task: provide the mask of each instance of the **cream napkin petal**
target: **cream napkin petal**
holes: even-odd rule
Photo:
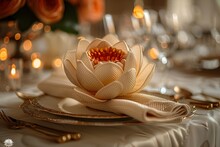
[[[113,48],[116,48],[121,49],[126,53],[131,50],[129,48],[127,45],[124,41],[121,41],[113,45]]]
[[[118,80],[118,81],[122,83],[123,87],[122,95],[126,93],[128,93],[132,90],[135,85],[136,79],[136,70],[133,68],[128,71],[124,73],[123,74]]]
[[[74,99],[78,101],[83,104],[88,104],[86,103],[90,104],[88,103],[92,104],[93,103],[105,102],[108,100],[94,98],[94,96],[90,93],[89,92],[82,89],[78,87],[75,87],[73,91]]]
[[[91,62],[87,53],[86,52],[82,54],[81,59],[82,61],[86,66],[88,68],[92,71],[94,71],[94,68]]]
[[[72,64],[67,58],[64,62],[64,68],[66,75],[71,82],[77,86],[81,87],[81,86],[76,78],[76,70]]]
[[[133,53],[129,52],[127,55],[126,60],[124,67],[124,72],[126,72],[132,68],[135,68],[136,70],[136,62],[135,57]]]
[[[104,41],[100,42],[97,46],[97,48],[101,48],[110,47],[111,46],[110,43],[107,42],[107,41]]]
[[[91,42],[86,49],[87,50],[91,49],[92,48],[96,48],[99,43],[103,41],[102,40],[97,38]]]
[[[112,45],[113,45],[117,43],[118,41],[119,43],[119,40],[116,36],[112,34],[109,34],[105,36],[104,35],[103,40],[109,41],[108,42]]]
[[[138,77],[140,73],[144,71],[142,70],[145,70],[146,67],[149,63],[147,59],[148,58],[143,58],[142,63],[140,66],[141,66],[141,67],[138,74],[137,75]]]
[[[131,50],[135,56],[136,60],[137,73],[135,74],[138,74],[141,68],[141,67],[143,60],[143,54],[142,47],[140,45],[136,45],[132,47]]]
[[[115,99],[107,100],[101,100],[96,98],[90,93],[83,90],[78,87],[69,86],[69,82],[65,76],[59,77],[53,75],[47,79],[39,84],[39,88],[44,92],[50,95],[62,97],[69,97],[74,99],[89,107],[99,110],[107,111],[116,113],[121,114],[125,114],[143,122],[165,122],[180,119],[186,116],[190,113],[190,109],[188,105],[177,103],[153,96],[139,93],[135,93],[125,97],[124,96],[120,96]],[[56,80],[56,78],[60,78]]]
[[[95,69],[94,72],[94,73],[99,80],[105,85],[109,84],[111,82],[116,80],[122,75],[123,71],[123,69],[117,64],[113,62],[103,62],[102,64],[98,64]]]
[[[77,67],[76,60],[76,50],[68,50],[65,55],[65,59],[67,59],[71,62],[75,69]]]
[[[80,84],[81,85],[86,89],[90,91],[97,91],[103,87],[104,86],[100,80],[87,68],[83,62],[79,60],[78,62],[77,60],[77,78]]]
[[[155,65],[150,63],[151,64],[147,64],[147,66],[145,66],[144,70],[140,73],[139,74],[137,78],[137,80],[135,86],[132,91],[132,92],[136,92],[140,90],[145,86],[146,86],[146,85],[150,80],[152,78],[155,67]]]
[[[77,47],[78,49],[77,50],[77,54],[76,55],[77,59],[80,59],[82,55],[82,53],[84,53],[89,44],[89,41],[85,39],[81,39],[83,40],[80,40]]]
[[[116,97],[123,91],[123,87],[122,83],[118,82],[120,81],[115,81],[111,83],[110,83],[107,85],[101,88],[95,95],[95,97],[96,97],[103,100],[104,98],[104,100],[111,99]]]

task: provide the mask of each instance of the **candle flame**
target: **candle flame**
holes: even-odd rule
[[[133,16],[137,18],[143,18],[144,16],[144,11],[142,6],[138,5],[136,5],[133,10]]]
[[[38,58],[37,58],[33,60],[32,63],[32,67],[38,69],[36,68],[40,68],[42,63],[40,59]]]
[[[14,64],[12,64],[11,73],[10,71],[11,75],[15,76],[13,75],[16,75],[16,65]]]

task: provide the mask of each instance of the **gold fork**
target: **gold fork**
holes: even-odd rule
[[[53,140],[59,143],[64,143],[73,140],[79,140],[81,138],[81,134],[76,132],[67,132],[50,128],[36,124],[23,121],[15,119],[9,116],[8,117],[2,109],[0,112],[0,118],[6,122],[8,123],[10,129],[20,129],[26,127],[36,131],[49,137]]]
[[[219,102],[202,101],[198,100],[187,99],[183,99],[183,96],[179,95],[168,95],[162,94],[158,92],[142,91],[142,93],[144,93],[157,96],[170,100],[177,102],[183,103],[187,103],[198,108],[205,109],[213,109],[219,107]]]

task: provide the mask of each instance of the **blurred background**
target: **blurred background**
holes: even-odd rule
[[[220,20],[219,16],[220,12],[220,0],[183,0],[185,1],[177,0],[135,0],[120,1],[114,0],[106,0],[105,2],[106,6],[105,13],[103,20],[91,25],[91,34],[94,36],[101,37],[108,32],[115,33],[121,38],[127,41],[131,46],[138,43],[143,45],[145,50],[144,51],[146,57],[158,64],[157,68],[162,70],[169,69],[174,67],[188,71],[200,71],[207,70],[209,71],[219,69],[220,43],[219,29],[220,25]],[[143,20],[140,18],[134,17],[134,7],[140,4],[143,8],[144,12]],[[106,26],[106,22],[113,23],[114,28]]]
[[[115,18],[120,18],[120,16],[123,17],[123,15],[132,15],[132,14],[134,7],[134,0],[126,0],[126,2],[122,1],[114,0],[105,0],[105,13],[108,14],[112,14]],[[143,0],[144,4],[144,8],[148,9],[152,9],[158,11],[161,9],[165,9],[167,4],[167,1],[165,0]],[[104,34],[104,28],[103,21],[99,21],[98,23],[94,24],[92,24],[92,27],[95,29],[91,29],[91,33],[95,36],[102,37]],[[121,20],[117,20],[115,21],[120,21]]]
[[[184,23],[200,25],[201,29],[208,30],[209,30],[213,27],[218,26],[219,28],[219,20],[220,18],[218,18],[220,11],[220,1],[218,0],[183,0],[185,1],[177,0],[143,0],[144,5],[143,8],[146,9],[154,10],[158,13],[162,10],[166,10],[176,14],[180,17],[183,22],[185,18],[188,22],[184,22]],[[131,15],[133,11],[134,5],[135,0],[126,0],[126,2],[122,1],[112,0],[105,0],[105,12],[106,14],[110,14],[117,18],[123,17],[123,15]],[[92,28],[91,33],[99,37],[103,36],[103,23],[104,22],[100,21],[91,25],[93,25],[93,28],[98,28],[94,30]],[[119,20],[116,20],[116,24]],[[157,18],[160,19],[162,18]]]
[[[0,5],[0,71],[1,79],[4,79],[4,75],[11,72],[5,72],[12,59],[17,59],[22,60],[22,71],[25,73],[37,74],[46,69],[59,69],[62,65],[62,59],[68,49],[72,49],[76,48],[78,40],[85,37],[91,39],[98,37],[100,38],[109,33],[117,34],[120,40],[124,40],[131,46],[138,44],[142,44],[144,55],[151,61],[156,63],[158,71],[163,71],[175,68],[187,71],[210,71],[219,72],[220,62],[220,0],[128,0],[124,1],[114,0],[55,0],[52,2],[48,0],[22,0],[18,1],[14,0],[9,1],[3,0]]]

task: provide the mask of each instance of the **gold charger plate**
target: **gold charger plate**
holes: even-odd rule
[[[116,126],[125,125],[144,124],[138,121],[137,121],[130,117],[123,115],[118,115],[111,113],[99,111],[95,114],[95,110],[96,112],[98,111],[96,110],[91,109],[84,106],[86,111],[85,111],[81,114],[77,112],[73,113],[69,113],[61,111],[56,110],[55,108],[51,109],[53,105],[56,101],[53,101],[50,106],[50,108],[46,108],[40,104],[46,99],[49,100],[49,98],[42,97],[39,99],[25,100],[21,107],[24,113],[28,114],[29,115],[36,119],[49,122],[61,124],[79,125],[94,126]],[[62,101],[61,99],[57,99],[58,101]],[[76,103],[77,107],[79,104]],[[40,99],[45,99],[41,101]],[[63,106],[63,105],[64,104],[60,105]],[[79,108],[75,109],[76,110]],[[81,107],[80,110],[82,109]]]
[[[24,101],[23,105],[26,106],[31,105],[35,108],[45,112],[57,115],[73,117],[73,118],[86,119],[84,120],[97,119],[104,120],[115,119],[113,120],[121,119],[130,118],[129,116],[125,115],[118,115],[110,112],[106,112],[93,109],[87,107],[75,100],[71,98],[58,98],[51,96],[45,95],[37,98],[26,100]]]

